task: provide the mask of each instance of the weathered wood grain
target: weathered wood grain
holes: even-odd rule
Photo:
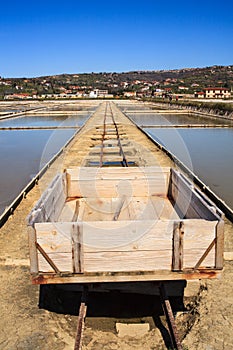
[[[206,203],[199,195],[195,190],[192,184],[185,180],[183,176],[172,168],[172,177],[170,185],[172,188],[168,192],[172,194],[172,198],[174,202],[174,206],[177,206],[186,218],[200,218],[208,220],[215,220],[220,218],[216,213],[214,208]]]

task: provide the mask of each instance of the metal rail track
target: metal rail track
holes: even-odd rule
[[[114,116],[110,103],[107,103],[105,108],[103,124],[103,131],[101,137],[100,155],[100,159],[99,164],[96,164],[96,166],[102,167],[106,165],[104,159],[105,152],[104,152],[108,146],[107,147],[104,143],[105,141],[111,139],[111,136],[114,140],[116,137],[117,143],[116,147],[119,149],[115,152],[117,156],[118,155],[119,155],[123,158],[120,162],[122,167],[128,167],[129,165],[122,145],[121,138],[118,128],[118,126],[115,120]],[[111,122],[107,122],[110,118]],[[109,131],[107,130],[111,130],[111,132]]]
[[[166,287],[164,283],[161,283],[159,287],[161,303],[166,319],[168,327],[168,333],[170,337],[171,343],[171,349],[176,350],[184,350],[180,340],[173,313],[169,299],[166,292]],[[87,305],[88,287],[84,285],[81,300],[79,311],[75,341],[74,350],[82,350],[82,343],[84,332],[85,324],[85,320],[87,312]]]

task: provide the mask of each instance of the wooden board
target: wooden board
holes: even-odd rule
[[[108,272],[127,271],[146,271],[160,269],[171,269],[172,259],[172,242],[174,221],[170,220],[158,221],[146,220],[144,221],[109,221],[107,227],[105,222],[83,222],[83,271],[88,272],[97,272],[104,271]],[[71,237],[74,225],[80,225],[80,223],[73,224],[71,223],[40,223],[35,225],[37,234],[37,241],[49,256],[55,263],[61,271],[66,271],[72,258]],[[198,260],[203,254],[215,236],[216,222],[210,222],[203,220],[186,220],[184,226],[184,268],[190,268],[194,267]],[[202,266],[209,266],[214,267],[215,249],[206,258]],[[39,270],[46,272],[53,270],[47,266],[47,262],[43,262],[43,258],[39,256]]]
[[[137,179],[151,177],[159,175],[163,177],[163,173],[165,178],[170,174],[170,167],[151,167],[141,167],[119,168],[113,167],[103,168],[81,167],[66,169],[66,173],[70,175],[73,180],[79,180],[79,179],[83,180],[104,179],[113,179],[117,178],[130,179]]]
[[[76,181],[72,180],[69,182],[68,191],[68,197],[94,197],[98,198],[107,197],[116,197],[124,195],[128,197],[134,196],[141,197],[139,196],[145,197],[146,196],[155,195],[166,196],[168,187],[165,181],[160,177],[156,178],[138,179],[124,179],[120,178],[110,179],[97,179]]]
[[[119,214],[118,220],[137,220],[170,219],[179,219],[178,215],[175,211],[170,201],[166,198],[155,196],[148,197],[137,197],[125,198],[124,202]],[[112,221],[122,197],[116,198],[85,198],[69,200],[65,203],[64,207],[58,219],[59,222],[68,221],[73,221],[74,214],[77,200],[79,203],[79,211],[77,219],[75,221],[79,220],[88,221]]]
[[[169,194],[174,202],[174,206],[182,213],[184,218],[200,218],[208,220],[213,220],[220,219],[218,215],[216,214],[216,210],[214,206],[210,206],[198,193],[190,182],[186,179],[179,173],[172,168],[172,173],[171,180],[169,188]]]
[[[27,218],[28,224],[32,226],[35,222],[39,222],[56,221],[62,210],[64,206],[67,195],[67,189],[66,174],[58,174],[44,193],[31,212]]]

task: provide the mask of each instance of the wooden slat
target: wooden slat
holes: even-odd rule
[[[72,228],[71,234],[72,244],[72,256],[73,272],[76,273],[83,273],[84,270],[83,265],[83,227],[82,223],[79,223],[75,225],[73,223]]]
[[[61,272],[66,273],[73,273],[72,257],[72,253],[70,252],[68,253],[47,253],[47,255],[56,266],[59,270]],[[50,265],[44,258],[40,253],[38,253],[39,269],[40,272],[43,272],[54,273],[54,270]]]
[[[174,203],[187,218],[201,218],[209,220],[214,220],[219,219],[219,216],[214,212],[212,207],[209,207],[207,203],[202,199],[194,189],[179,173],[172,169],[172,180],[171,184],[172,188],[168,192],[172,194],[172,198]]]
[[[84,253],[85,267],[85,272],[93,272],[97,273],[102,272],[122,272],[129,271],[133,272],[140,271],[142,272],[147,271],[168,270],[172,270],[172,248],[171,250],[149,251],[117,251],[89,253]],[[186,268],[193,269],[197,260],[198,254],[203,255],[206,250],[200,249],[202,250],[195,250],[187,251],[186,249],[185,256]],[[214,259],[212,259],[212,263],[209,267],[214,268]]]
[[[216,236],[215,255],[215,266],[217,269],[221,269],[223,268],[224,256],[224,221],[222,220],[220,221],[219,221],[216,227]]]
[[[76,222],[78,218],[79,212],[80,204],[79,200],[76,200],[75,209],[74,214],[71,220],[72,222]]]
[[[140,249],[160,249],[153,242],[153,240],[163,240],[172,242],[173,230],[173,220],[136,220],[134,221],[111,221],[107,223],[103,221],[83,222],[84,231],[83,234],[85,249],[89,247],[104,247],[113,249],[115,247],[125,247],[130,250],[130,246],[135,249],[134,242],[141,240],[143,244]],[[42,245],[47,244],[51,252],[58,251],[70,251],[70,235],[73,223],[39,223],[35,225],[37,233],[38,242]],[[215,227],[217,222],[209,222],[205,220],[193,220],[189,219],[184,221],[185,235],[184,249],[194,248],[196,249],[201,248],[206,249],[210,243],[215,237]],[[64,249],[67,243],[67,250]]]
[[[124,194],[129,197],[134,196],[143,197],[147,196],[154,195],[166,196],[167,192],[167,188],[166,183],[163,179],[159,178],[150,178],[146,179],[132,179],[96,180],[94,179],[90,180],[76,181],[72,181],[68,190],[68,197],[94,197],[98,198],[105,197],[116,197],[124,195]]]
[[[126,282],[152,281],[185,280],[215,279],[221,277],[221,270],[205,269],[196,271],[190,270],[182,272],[173,272],[166,270],[161,270],[149,272],[128,273],[121,273],[117,274],[109,273],[90,274],[62,275],[64,276],[47,274],[47,273],[36,276],[32,276],[32,284],[52,284],[75,283],[79,284],[88,283]]]
[[[78,319],[77,330],[77,334],[76,334],[74,350],[81,350],[82,348],[82,343],[84,327],[84,322],[86,315],[87,307],[85,303],[83,301],[80,306]]]
[[[67,189],[66,186],[66,174],[58,174],[44,193],[41,198],[33,209],[29,215],[28,220],[29,225],[33,225],[37,222],[42,222],[56,220],[58,217],[63,207],[65,202]]]
[[[144,271],[154,269],[171,269],[172,261],[172,249],[173,221],[158,221],[146,220],[144,221],[109,221],[107,226],[104,221],[86,223],[88,222],[83,222],[83,246],[84,255],[85,271],[106,271],[107,266],[109,271],[125,271],[137,269]],[[55,263],[61,271],[65,271],[72,265],[68,262],[72,260],[71,245],[72,227],[78,223],[45,223],[36,225],[38,241],[48,255],[57,262]],[[193,268],[198,260],[204,253],[215,236],[215,230],[216,222],[209,222],[205,220],[184,220],[185,237],[184,242],[184,268]],[[214,251],[204,260],[204,266],[214,266]]]
[[[184,227],[183,222],[179,221],[181,222],[174,222],[173,235],[173,250],[172,255],[173,253],[172,262],[172,269],[175,271],[181,271],[183,268],[183,256],[184,254],[183,249],[183,245]]]
[[[183,348],[180,341],[178,334],[178,332],[175,321],[171,306],[166,291],[164,284],[162,283],[160,286],[160,293],[162,304],[167,321],[172,342],[173,348],[173,349],[178,350],[182,350]]]
[[[201,263],[205,260],[208,255],[213,248],[216,243],[216,237],[210,244],[208,248],[206,249],[204,253],[198,261],[194,267],[194,270],[196,270],[200,267]]]
[[[152,202],[155,212],[155,217],[160,219],[162,220],[166,220],[179,219],[179,215],[178,215],[169,199],[156,196],[151,196],[150,198]]]
[[[158,252],[149,251],[113,252],[108,252],[86,253],[85,256],[85,272],[112,272],[135,271],[149,271],[158,270],[162,269],[171,270],[171,262],[172,250],[168,251],[162,251]]]
[[[37,273],[38,273],[39,269],[38,262],[38,257],[36,243],[36,232],[34,228],[35,227],[29,226],[27,228],[28,232],[29,244],[30,265],[30,271],[32,274]]]
[[[36,246],[40,253],[43,257],[45,260],[55,272],[55,273],[59,273],[60,272],[58,268],[54,262],[53,259],[51,259],[41,246],[37,243],[36,242]]]
[[[143,179],[152,177],[164,177],[165,180],[168,180],[170,173],[170,167],[164,167],[163,168],[157,167],[130,167],[130,169],[124,168],[109,167],[105,168],[99,168],[87,167],[77,168],[73,169],[66,169],[66,172],[72,181],[93,180],[93,179],[97,180],[104,179],[108,180],[113,179]]]

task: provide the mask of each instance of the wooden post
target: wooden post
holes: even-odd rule
[[[32,274],[36,274],[39,272],[38,259],[38,255],[36,243],[37,243],[36,236],[36,232],[34,227],[30,226],[29,225],[27,229],[28,231],[29,246],[30,262],[30,271]]]
[[[224,222],[225,221],[221,220],[217,223],[216,228],[216,235],[215,254],[215,268],[217,269],[221,269],[223,268],[224,254]]]
[[[175,271],[182,271],[183,267],[183,246],[184,228],[184,224],[181,220],[180,222],[174,222],[173,233],[173,250],[172,255],[173,253],[172,260],[172,270]]]
[[[84,285],[84,289],[82,294],[81,303],[79,310],[78,322],[77,327],[77,331],[76,335],[75,342],[74,350],[81,350],[82,348],[82,341],[85,322],[86,313],[87,309],[87,304],[86,306],[87,300],[87,296],[88,290]]]
[[[80,204],[78,199],[76,202],[74,214],[72,218],[71,222],[76,222],[78,219]]]
[[[183,348],[179,339],[178,334],[177,328],[175,322],[175,321],[170,303],[170,302],[167,296],[164,284],[162,282],[159,287],[160,291],[160,295],[163,308],[166,318],[169,329],[169,331],[173,347],[174,350],[182,350]]]
[[[72,239],[72,254],[73,272],[76,273],[82,273],[84,272],[83,265],[83,227],[82,223],[78,222],[80,223],[74,224],[72,226],[72,233],[71,231]]]

